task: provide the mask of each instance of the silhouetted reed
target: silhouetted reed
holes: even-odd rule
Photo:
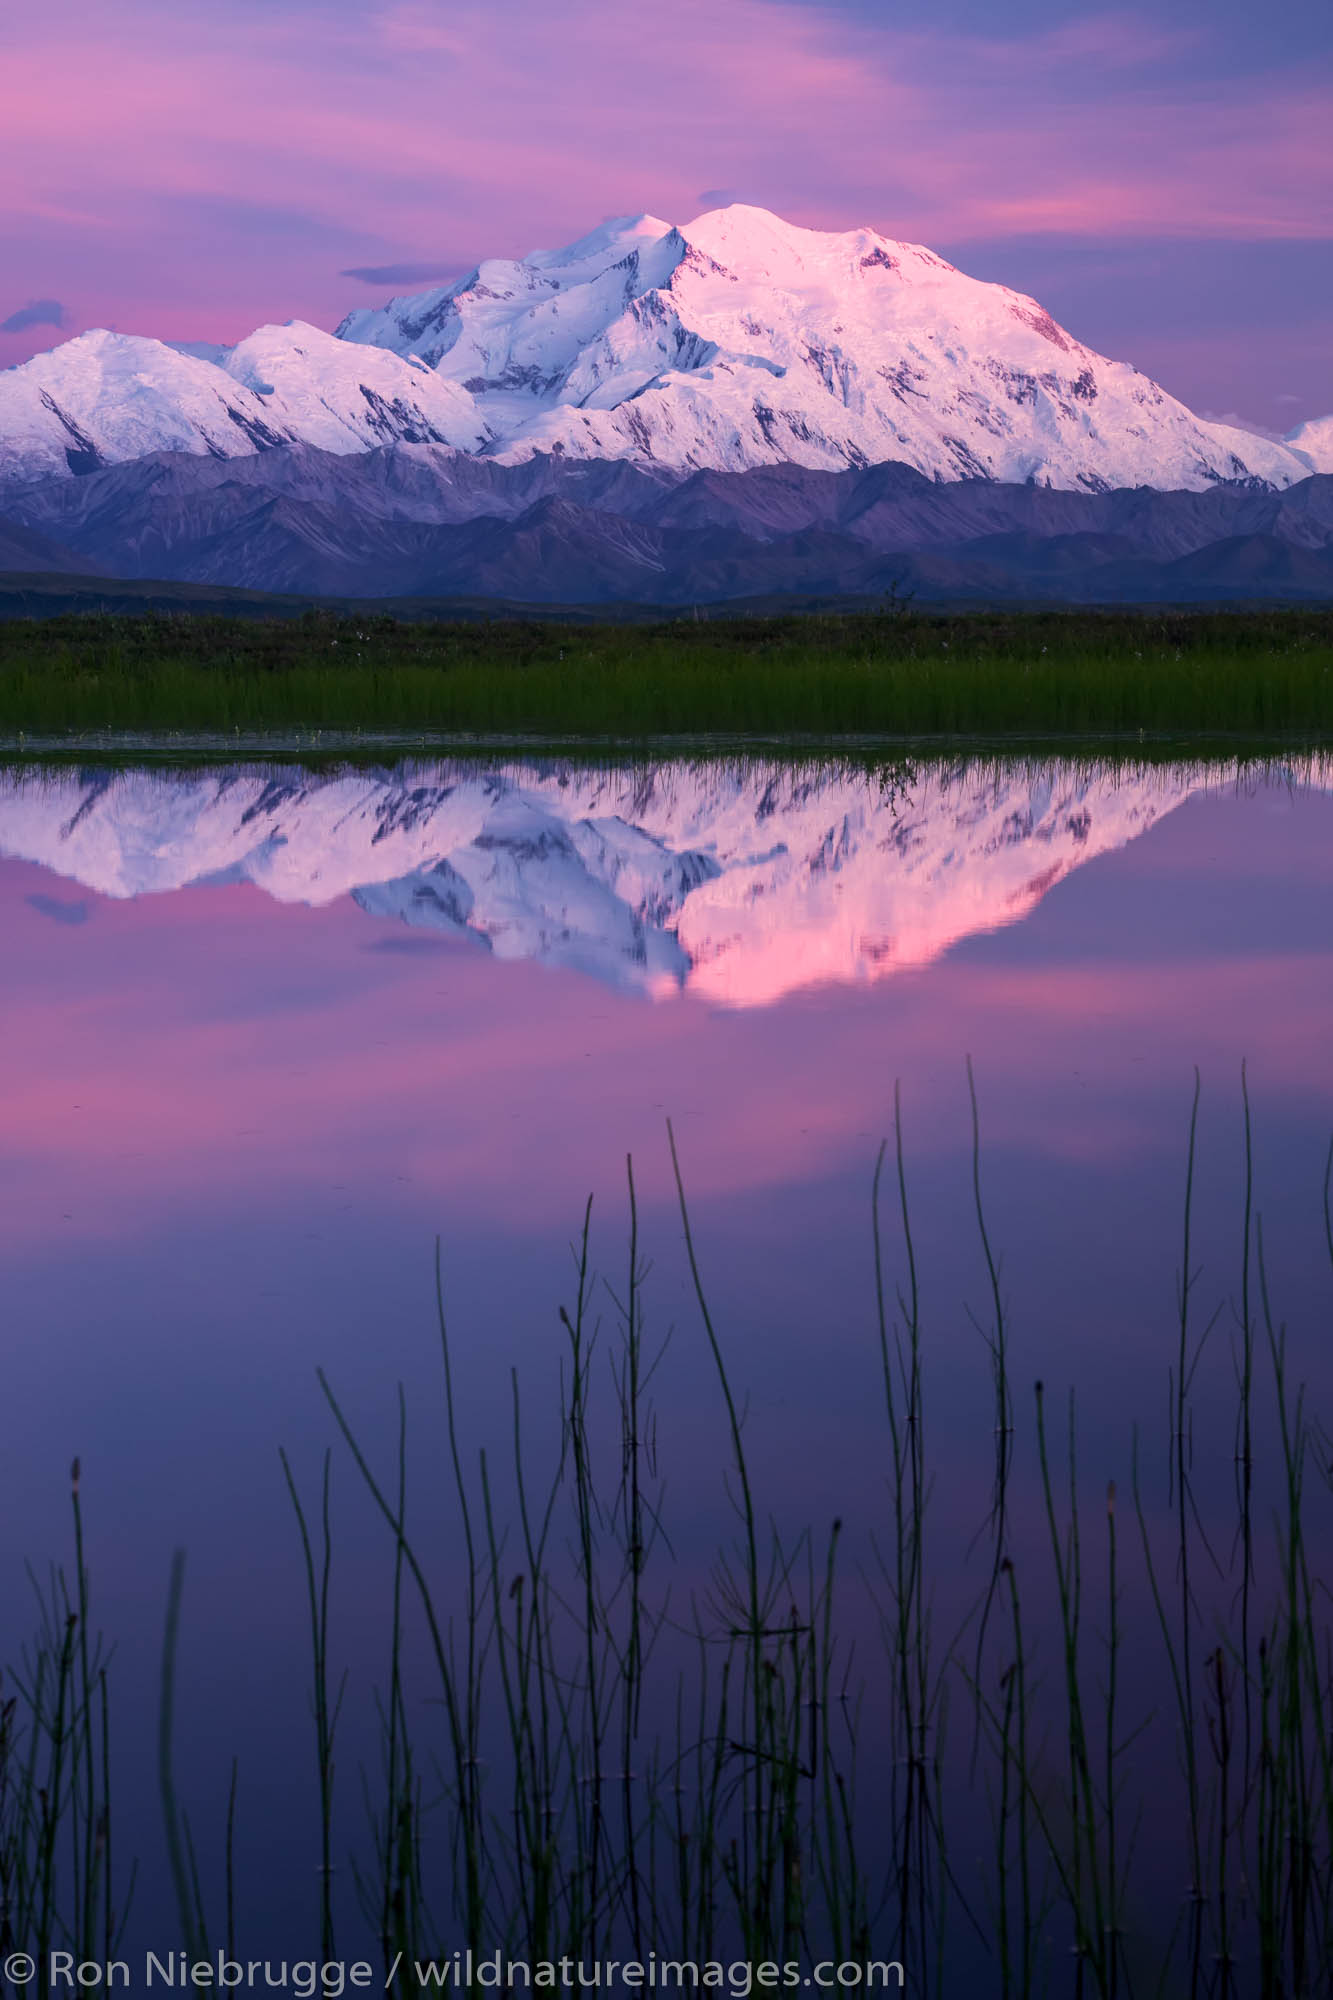
[[[1151,1439],[1135,1430],[1129,1465],[1134,1531],[1125,1543],[1114,1482],[1087,1512],[1074,1390],[1015,1395],[1020,1332],[982,1205],[980,1125],[973,1087],[972,1213],[987,1284],[992,1392],[980,1563],[935,1510],[927,1414],[934,1363],[913,1235],[901,1093],[873,1170],[866,1337],[878,1353],[888,1451],[873,1518],[790,1534],[767,1510],[685,1190],[688,1165],[668,1138],[693,1308],[725,1431],[720,1480],[735,1520],[705,1575],[689,1577],[669,1539],[653,1385],[667,1342],[652,1331],[639,1199],[628,1162],[628,1253],[619,1282],[597,1278],[590,1202],[576,1240],[554,1425],[537,1437],[514,1375],[510,1464],[464,1450],[437,1250],[443,1396],[438,1427],[455,1505],[452,1584],[443,1586],[439,1524],[409,1520],[407,1403],[399,1391],[396,1460],[380,1472],[330,1381],[319,1376],[336,1430],[386,1534],[390,1600],[376,1767],[335,1785],[342,1680],[330,1655],[330,1596],[338,1589],[327,1456],[313,1506],[282,1458],[303,1561],[310,1643],[319,1894],[292,1915],[327,1959],[353,1934],[375,1938],[389,1989],[406,1996],[459,1949],[523,1958],[896,1962],[908,1992],[1101,1995],[1315,1995],[1333,1979],[1333,1630],[1316,1515],[1333,1488],[1330,1442],[1293,1371],[1256,1199],[1249,1092],[1242,1077],[1244,1180],[1235,1308],[1234,1409],[1202,1438],[1195,1399],[1216,1321],[1200,1318],[1193,1244],[1199,1085],[1189,1119],[1161,1513],[1146,1497]],[[112,1955],[127,1914],[112,1864],[107,1658],[93,1635],[76,1466],[73,1569],[41,1589],[39,1627],[0,1711],[0,1943],[41,1952],[68,1939],[85,1957]],[[172,1772],[183,1564],[173,1568],[164,1644],[159,1765],[170,1868],[185,1948],[207,1946],[209,1898]],[[1215,1481],[1196,1491],[1196,1453],[1235,1459],[1235,1519],[1208,1521]],[[227,1807],[225,1939],[243,1938],[245,1886],[232,1866],[235,1769]],[[948,1628],[936,1604],[963,1576],[971,1608]],[[1333,1273],[1333,1148],[1323,1186],[1323,1224]],[[357,1908],[330,1886],[349,1862]],[[1147,1602],[1127,1625],[1127,1583]]]

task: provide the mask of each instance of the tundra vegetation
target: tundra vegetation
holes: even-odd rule
[[[1246,739],[1319,737],[1333,727],[1333,612],[1323,609],[1151,612],[923,613],[892,597],[873,611],[802,616],[720,616],[616,624],[510,616],[437,620],[314,611],[288,619],[184,615],[78,615],[0,620],[0,728],[13,738],[108,730],[247,731],[279,728],[547,739],[728,735],[830,739],[849,735],[1039,737],[1181,733]]]

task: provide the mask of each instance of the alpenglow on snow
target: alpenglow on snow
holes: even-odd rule
[[[966,276],[925,247],[891,241],[867,228],[829,234],[793,226],[762,209],[738,205],[708,212],[682,228],[645,216],[608,223],[567,248],[485,263],[454,284],[351,313],[333,335],[300,322],[262,328],[234,347],[204,350],[102,331],[85,333],[0,376],[0,480],[72,475],[165,450],[227,459],[298,442],[349,455],[388,445],[428,445],[515,463],[539,453],[650,463],[669,473],[789,463],[832,471],[898,459],[941,481],[973,477],[1095,491],[1130,486],[1201,490],[1221,481],[1257,480],[1282,488],[1333,465],[1328,425],[1313,424],[1284,444],[1198,418],[1143,374],[1084,347],[1029,296]]]
[[[348,894],[365,912],[514,961],[536,959],[661,999],[685,988],[715,1004],[749,1008],[828,981],[870,982],[930,963],[960,940],[1021,920],[1061,878],[1142,833],[1217,773],[1168,771],[1133,778],[1108,765],[1038,777],[938,767],[893,796],[863,777],[832,773],[815,780],[781,765],[673,766],[620,770],[465,763],[415,765],[403,773],[248,770],[0,773],[0,855],[25,859],[108,898],[132,898],[199,884],[251,883],[280,903],[321,906]]]

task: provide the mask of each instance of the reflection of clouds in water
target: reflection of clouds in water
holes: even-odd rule
[[[76,926],[86,924],[91,916],[91,905],[85,900],[69,902],[41,893],[31,893],[25,899],[27,904],[39,914],[65,926]]]
[[[6,971],[0,1070],[0,1231],[32,1244],[64,1240],[71,1208],[82,1237],[137,1238],[156,1213],[209,1205],[281,1218],[302,1189],[321,1211],[328,1179],[355,1176],[371,1217],[398,1174],[411,1175],[417,1227],[504,1227],[518,1202],[527,1228],[565,1231],[572,1189],[603,1191],[632,1151],[645,1202],[671,1199],[662,1117],[673,1116],[692,1197],[749,1200],[872,1164],[899,1077],[912,1156],[946,1159],[967,1112],[961,1053],[974,1054],[990,1145],[1108,1176],[1165,1148],[1175,1169],[1179,1097],[1200,1065],[1209,1105],[1234,1092],[1241,1056],[1268,1112],[1327,1124],[1333,1102],[1328,1006],[1333,926],[1333,799],[1306,794],[1291,815],[1267,816],[1268,789],[1215,782],[1187,813],[1158,812],[1146,834],[1063,878],[1038,924],[991,929],[896,978],[913,943],[903,892],[913,859],[938,861],[922,878],[919,907],[936,887],[973,923],[1054,859],[1041,799],[994,787],[918,788],[901,814],[908,854],[873,844],[890,829],[867,822],[858,858],[771,878],[778,794],[688,790],[662,808],[664,829],[692,844],[705,811],[737,857],[737,877],[773,880],[746,935],[747,902],[735,898],[712,935],[741,942],[696,969],[692,984],[759,942],[758,916],[773,916],[774,959],[810,896],[808,938],[841,937],[884,976],[823,980],[757,1009],[637,1005],[640,989],[503,959],[476,933],[373,922],[346,896],[279,912],[252,880],[114,900],[0,863],[0,960]],[[284,818],[301,883],[320,889],[379,864],[395,882],[411,871],[410,844],[365,839],[362,801],[319,785],[305,802],[356,808],[339,826],[330,813]],[[164,828],[172,871],[225,858],[229,820],[213,841],[191,790],[152,786],[141,803],[190,807]],[[121,814],[124,847],[106,841],[108,799],[86,815],[72,837],[91,842],[79,865],[142,854],[148,819]],[[1141,794],[1134,783],[1097,802],[1091,838],[1139,824],[1129,807],[1175,800],[1178,772]],[[64,930],[31,922],[25,891],[86,897],[96,918],[74,944]],[[827,854],[828,790],[821,786],[785,831],[787,854]],[[30,835],[54,825],[53,853],[79,797],[63,780]],[[438,808],[411,835],[429,869]],[[957,903],[975,865],[988,885],[969,911]],[[914,843],[942,812],[953,846]],[[0,849],[5,845],[5,782],[0,776]],[[838,789],[837,828],[855,802]]]

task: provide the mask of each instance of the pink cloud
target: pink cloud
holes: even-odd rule
[[[263,317],[333,319],[349,300],[340,265],[392,255],[516,253],[571,237],[612,209],[690,218],[700,185],[735,186],[820,226],[861,221],[929,241],[1024,232],[1328,236],[1333,94],[1298,74],[1191,85],[1159,77],[1182,37],[1115,12],[1010,40],[858,25],[832,10],[760,0],[683,0],[666,14],[590,0],[555,9],[465,0],[445,13],[418,3],[333,14],[329,9],[169,9],[145,0],[112,11],[56,0],[10,23],[0,79],[0,216],[19,251],[20,291],[72,298],[80,318],[180,336],[237,335]],[[244,206],[287,216],[287,232],[245,227]],[[229,204],[239,212],[233,229],[217,234]]]
[[[962,1061],[972,1051],[981,1083],[989,1144],[1096,1165],[1122,1164],[1159,1147],[1200,1063],[1211,1099],[1234,1096],[1241,1055],[1249,1055],[1256,1101],[1269,1112],[1285,1103],[1333,1122],[1333,1063],[1327,1045],[1328,956],[1320,952],[1111,965],[1017,965],[964,955],[870,990],[829,987],[760,1013],[715,1012],[688,999],[657,1007],[532,964],[503,965],[466,945],[405,954],[362,949],[401,933],[342,902],[320,910],[278,907],[251,888],[200,889],[115,905],[93,898],[87,924],[55,926],[22,900],[49,877],[9,863],[0,872],[4,925],[14,944],[0,1072],[0,1231],[17,1243],[124,1236],[168,1226],[174,1212],[331,1201],[341,1182],[364,1204],[392,1198],[454,1226],[567,1225],[587,1188],[613,1186],[626,1150],[635,1152],[646,1200],[669,1198],[664,1123],[673,1116],[690,1186],[700,1201],[785,1189],[870,1161],[889,1120],[894,1075],[901,1076],[914,1161],[957,1152],[966,1115]]]

